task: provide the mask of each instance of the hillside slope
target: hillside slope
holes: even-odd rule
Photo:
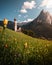
[[[51,65],[52,63],[52,41],[45,40],[34,38],[31,37],[24,34],[20,32],[15,32],[11,30],[7,29],[3,31],[1,26],[0,28],[0,65]]]

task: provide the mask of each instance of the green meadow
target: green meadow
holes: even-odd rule
[[[6,28],[4,31],[2,27],[0,27],[0,65],[52,65],[52,40],[48,40],[44,39],[46,40],[35,38],[33,38],[29,36],[24,34],[21,32],[15,32],[11,30]]]

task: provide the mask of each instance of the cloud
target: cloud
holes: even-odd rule
[[[28,23],[30,21],[33,21],[33,19],[27,19]]]
[[[30,9],[35,8],[35,3],[36,5],[35,1],[32,1],[30,2],[27,1],[23,3],[25,4],[21,7],[25,9]]]
[[[18,16],[21,17],[20,13]]]
[[[22,13],[27,13],[27,9],[31,9],[36,8],[36,2],[34,1],[28,2],[30,1],[28,1],[24,2],[24,3],[21,10],[19,11]]]
[[[27,10],[25,9],[21,9],[20,12],[23,13],[27,13]]]
[[[25,22],[27,22],[27,20],[22,21]]]
[[[40,7],[48,6],[47,5],[47,1],[49,0],[43,0],[40,5]]]
[[[26,20],[22,21],[24,22],[30,22],[34,20],[35,19],[28,19]]]
[[[43,0],[40,5],[40,7],[52,8],[52,0]]]

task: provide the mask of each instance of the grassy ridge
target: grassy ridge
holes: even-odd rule
[[[45,40],[34,38],[31,37],[24,34],[20,32],[15,32],[11,30],[7,29],[3,31],[2,27],[0,27],[0,65],[51,65],[52,63],[52,41]],[[24,45],[27,44],[26,46]]]

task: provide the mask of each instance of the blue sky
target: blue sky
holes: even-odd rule
[[[52,12],[52,0],[0,0],[0,20],[4,20],[2,19],[7,18],[9,20],[13,21],[14,18],[18,19],[17,20],[17,22],[23,22],[30,21],[36,18],[39,14],[42,9],[48,10],[51,14]]]

